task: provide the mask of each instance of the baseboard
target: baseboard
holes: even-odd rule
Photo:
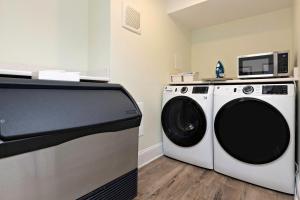
[[[139,151],[138,156],[138,167],[140,168],[144,166],[157,159],[163,155],[162,144],[163,143],[160,143],[156,144],[143,150]]]

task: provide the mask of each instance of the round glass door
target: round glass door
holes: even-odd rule
[[[241,98],[232,101],[224,105],[219,111],[216,116],[214,125],[216,137],[219,143],[228,154],[241,161],[252,164],[263,164],[271,162],[279,158],[286,150],[289,144],[290,138],[290,133],[288,125],[282,114],[273,106],[263,101],[252,98]]]
[[[190,147],[195,145],[201,141],[205,134],[207,125],[206,118],[204,113],[202,109],[197,102],[192,99],[188,97],[183,96],[179,96],[172,99],[164,106],[161,117],[162,125],[165,134],[171,141],[177,145],[184,147]]]

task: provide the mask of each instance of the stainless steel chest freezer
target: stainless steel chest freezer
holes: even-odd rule
[[[0,78],[0,199],[11,200],[70,200],[74,199],[107,200],[126,200],[133,199],[137,193],[137,165],[138,143],[138,129],[141,119],[141,112],[132,97],[122,86],[115,84],[87,83],[79,83]]]

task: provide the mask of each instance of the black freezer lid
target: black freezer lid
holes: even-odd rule
[[[39,140],[39,144],[34,144],[37,146],[42,146],[38,149],[48,146],[54,146],[48,143],[57,144],[90,134],[94,134],[103,132],[116,131],[137,127],[140,125],[141,117],[141,112],[133,99],[130,95],[122,86],[117,84],[97,83],[66,82],[58,81],[49,81],[18,79],[0,78],[0,139],[5,142],[0,145],[0,158],[1,156],[1,147],[15,142]],[[47,145],[41,145],[43,139],[47,139]]]

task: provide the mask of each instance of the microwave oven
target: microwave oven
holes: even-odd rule
[[[238,57],[238,78],[254,78],[277,77],[283,77],[288,76],[289,62],[289,53],[290,52],[287,51],[283,52],[272,52],[266,53],[256,54],[241,56]]]

